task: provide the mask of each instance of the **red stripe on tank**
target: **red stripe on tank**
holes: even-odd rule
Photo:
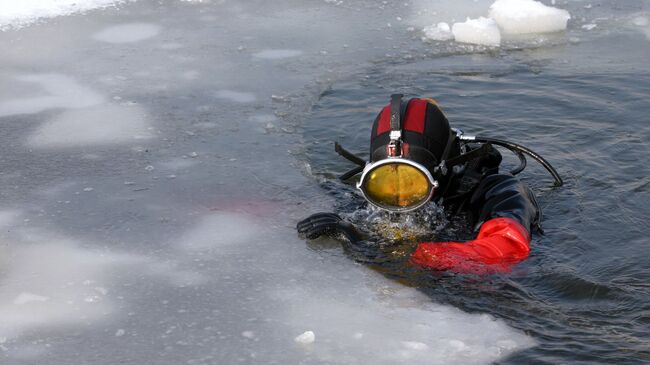
[[[403,129],[419,133],[424,133],[426,109],[428,103],[426,100],[418,99],[414,99],[410,101],[407,109]]]
[[[390,105],[386,105],[383,109],[380,115],[379,122],[378,122],[376,135],[378,136],[382,134],[390,131],[390,118],[391,110]]]

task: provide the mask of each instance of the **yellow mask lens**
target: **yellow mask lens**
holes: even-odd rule
[[[424,172],[413,166],[403,163],[392,163],[379,166],[369,172],[363,185],[364,191],[367,197],[373,202],[381,206],[404,207],[412,206],[420,203],[429,197],[431,187],[428,179]]]

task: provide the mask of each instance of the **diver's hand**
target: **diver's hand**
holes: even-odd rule
[[[322,235],[327,235],[342,234],[352,243],[358,242],[364,239],[365,235],[349,222],[344,221],[341,217],[334,213],[316,213],[297,223],[297,227],[298,233],[305,236],[308,239],[314,239]]]

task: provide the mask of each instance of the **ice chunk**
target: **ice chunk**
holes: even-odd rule
[[[501,30],[506,34],[516,34],[539,33],[553,32],[565,30],[567,26],[567,21],[571,18],[568,11],[544,5],[540,2],[532,0],[497,0],[490,6],[489,16],[495,20]]]
[[[454,36],[448,24],[444,22],[441,22],[436,25],[432,25],[424,28],[423,31],[426,38],[433,40],[444,41],[449,40],[453,40]]]
[[[500,32],[495,21],[488,18],[480,17],[477,19],[468,19],[462,23],[457,23],[453,24],[452,31],[456,42],[477,44],[491,46],[499,46],[501,38]]]
[[[128,24],[123,24],[109,27],[93,35],[94,39],[105,42],[118,44],[123,43],[131,43],[141,41],[155,36],[160,32],[160,28],[158,25],[147,23],[130,23]]]
[[[305,332],[296,337],[295,338],[294,340],[299,343],[304,344],[310,344],[314,342],[315,340],[315,335],[313,331],[305,331]]]
[[[66,111],[52,120],[44,124],[29,137],[28,144],[33,147],[43,148],[58,147],[71,147],[95,145],[102,145],[128,142],[137,139],[151,137],[145,118],[145,112],[136,105],[104,105],[96,107]]]
[[[267,50],[264,50],[257,53],[253,54],[254,57],[264,59],[281,59],[293,57],[301,55],[302,51],[298,50],[276,49],[271,49]]]

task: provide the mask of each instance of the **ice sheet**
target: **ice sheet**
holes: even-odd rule
[[[471,315],[452,308],[431,303],[427,298],[415,291],[378,278],[367,272],[353,270],[344,275],[333,274],[316,287],[298,284],[272,294],[287,304],[286,316],[296,340],[306,353],[310,353],[324,363],[341,364],[367,363],[378,364],[487,364],[511,353],[535,345],[531,339],[521,335],[487,315]],[[348,287],[341,291],[341,285]],[[353,296],[350,291],[357,292]]]
[[[400,33],[410,8],[399,4],[400,11],[389,15],[374,2],[362,2],[360,12],[346,3],[300,2],[198,2],[192,5],[176,1],[157,3],[138,1],[83,16],[66,17],[1,34],[0,45],[14,51],[2,61],[0,103],[7,168],[2,173],[2,196],[25,211],[1,210],[0,331],[2,354],[8,361],[59,364],[96,359],[95,363],[156,364],[273,363],[485,363],[532,345],[530,338],[491,317],[469,314],[433,303],[431,298],[377,274],[347,258],[333,241],[331,251],[317,252],[295,235],[295,220],[304,215],[331,208],[331,198],[301,172],[303,163],[295,158],[305,147],[299,132],[315,100],[326,94],[336,78],[386,62],[386,37],[394,37],[395,44],[420,50],[420,40]],[[475,2],[458,5],[466,16]]]

